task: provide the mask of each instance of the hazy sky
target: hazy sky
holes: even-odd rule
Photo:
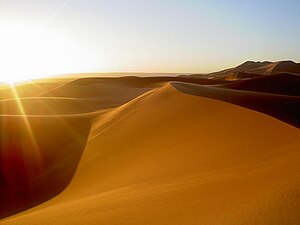
[[[1,50],[6,49],[0,58],[11,68],[15,65],[11,61],[16,62],[16,67],[26,67],[33,73],[52,73],[106,71],[185,72],[207,72],[233,66],[247,60],[280,60],[289,59],[300,62],[300,0],[253,0],[249,1],[233,0],[211,0],[207,1],[197,0],[71,0],[0,0],[0,35],[6,37],[2,42]]]

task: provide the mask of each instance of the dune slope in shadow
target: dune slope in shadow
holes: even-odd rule
[[[199,85],[184,83],[177,83],[175,82],[171,84],[177,89],[185,93],[194,95],[216,99],[237,105],[267,114],[292,125],[296,127],[300,128],[300,120],[299,116],[300,112],[300,97],[298,96],[281,95],[258,92],[254,92],[248,91],[223,88],[216,86],[209,86]]]
[[[271,75],[269,76],[258,78],[232,82],[224,84],[218,85],[220,87],[228,88],[232,89],[243,90],[258,92],[269,93],[274,94],[285,95],[300,96],[300,76],[286,73],[282,73],[282,74]]]
[[[56,195],[64,189],[71,179],[76,168],[86,142],[90,128],[90,122],[91,118],[84,116],[64,117],[24,116],[17,115],[13,116],[0,116],[0,123],[1,131],[0,146],[0,182],[1,186],[0,191],[0,218],[17,213],[41,203]]]

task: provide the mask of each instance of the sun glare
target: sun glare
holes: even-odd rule
[[[0,82],[3,82],[11,84],[15,82],[33,79],[51,75],[72,72],[81,68],[77,66],[85,63],[80,60],[80,46],[69,38],[64,34],[60,34],[46,29],[40,26],[33,26],[26,24],[0,24]]]
[[[41,40],[39,37],[41,35],[32,27],[28,26],[24,26],[13,24],[2,24],[0,31],[0,50],[1,48],[0,57],[1,65],[0,69],[1,73],[1,81],[4,82],[11,83],[27,79],[33,76],[34,71],[32,65],[40,63],[39,57],[37,57],[41,50],[40,48]]]

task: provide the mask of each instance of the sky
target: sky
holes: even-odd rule
[[[35,77],[52,74],[88,72],[165,72],[188,73],[206,73],[234,66],[248,60],[263,61],[292,60],[300,63],[300,0],[253,0],[249,1],[231,0],[206,0],[57,0],[0,0],[0,78],[28,76]]]

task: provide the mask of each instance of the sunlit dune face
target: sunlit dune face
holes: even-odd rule
[[[0,82],[11,83],[36,78],[40,78],[44,76],[61,73],[73,72],[79,69],[78,65],[80,65],[80,45],[74,43],[72,39],[64,34],[52,31],[45,28],[46,27],[20,24],[0,24]]]

